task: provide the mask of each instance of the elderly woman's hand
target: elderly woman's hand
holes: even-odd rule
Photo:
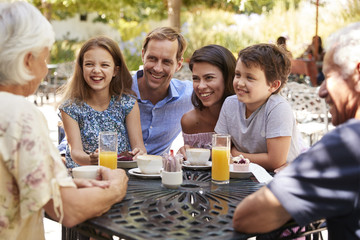
[[[110,185],[109,188],[113,189],[113,193],[117,193],[117,201],[120,201],[125,197],[127,189],[128,178],[125,171],[122,169],[116,169],[112,170],[108,168],[102,167],[101,166],[99,170],[100,174],[100,179],[109,181]]]
[[[99,174],[97,178],[97,180],[106,180],[110,181],[115,180],[121,180],[125,182],[129,181],[128,180],[128,178],[124,170],[122,169],[112,169],[114,170],[104,167],[100,166],[99,169]]]
[[[73,178],[75,185],[76,183],[77,188],[81,188],[94,187],[106,188],[109,187],[110,183],[109,181],[96,180],[90,179],[83,179],[75,178],[74,180]]]

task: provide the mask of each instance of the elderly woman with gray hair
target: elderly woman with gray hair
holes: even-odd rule
[[[51,25],[34,6],[25,2],[15,2],[13,3],[0,3],[0,102],[0,165],[0,239],[44,239],[43,210],[52,218],[69,227],[101,214],[108,210],[113,204],[122,200],[126,194],[128,178],[123,170],[111,170],[107,168],[100,168],[98,180],[73,179],[67,175],[67,171],[60,158],[59,152],[50,140],[45,118],[35,105],[24,98],[33,94],[48,71],[46,61],[51,47],[54,41],[54,33]]]

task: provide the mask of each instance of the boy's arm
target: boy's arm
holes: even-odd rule
[[[268,153],[260,153],[252,154],[241,152],[233,146],[231,150],[231,155],[234,156],[242,155],[247,158],[252,162],[258,164],[264,168],[269,171],[273,171],[284,165],[286,163],[287,157],[290,147],[291,137],[279,137],[275,138],[271,138],[267,139],[267,147]]]

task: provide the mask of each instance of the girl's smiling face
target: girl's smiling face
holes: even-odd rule
[[[280,80],[275,80],[275,82],[271,84],[267,82],[264,71],[257,64],[253,64],[247,68],[239,58],[236,65],[235,76],[233,82],[234,89],[239,101],[245,103],[247,111],[251,114],[253,112],[258,108],[265,103],[272,93],[277,90],[280,85]]]
[[[114,61],[110,53],[106,50],[100,47],[94,47],[89,50],[84,54],[83,67],[83,75],[86,82],[91,88],[95,91],[106,89],[109,91],[110,83],[112,79],[116,74],[116,70],[115,66]]]

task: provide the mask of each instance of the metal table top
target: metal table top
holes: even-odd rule
[[[215,184],[211,182],[211,175],[210,171],[183,171],[183,184],[177,189],[169,189],[162,186],[161,179],[141,179],[130,175],[127,194],[124,200],[114,205],[108,212],[101,216],[87,221],[77,226],[76,230],[84,234],[91,236],[95,236],[99,239],[112,239],[110,235],[118,236],[121,239],[247,239],[253,235],[240,234],[232,229],[232,217],[237,205],[243,198],[259,189],[264,185],[250,179],[231,179],[229,184],[221,185]],[[99,232],[108,234],[101,237]],[[279,235],[279,230],[275,234]]]

